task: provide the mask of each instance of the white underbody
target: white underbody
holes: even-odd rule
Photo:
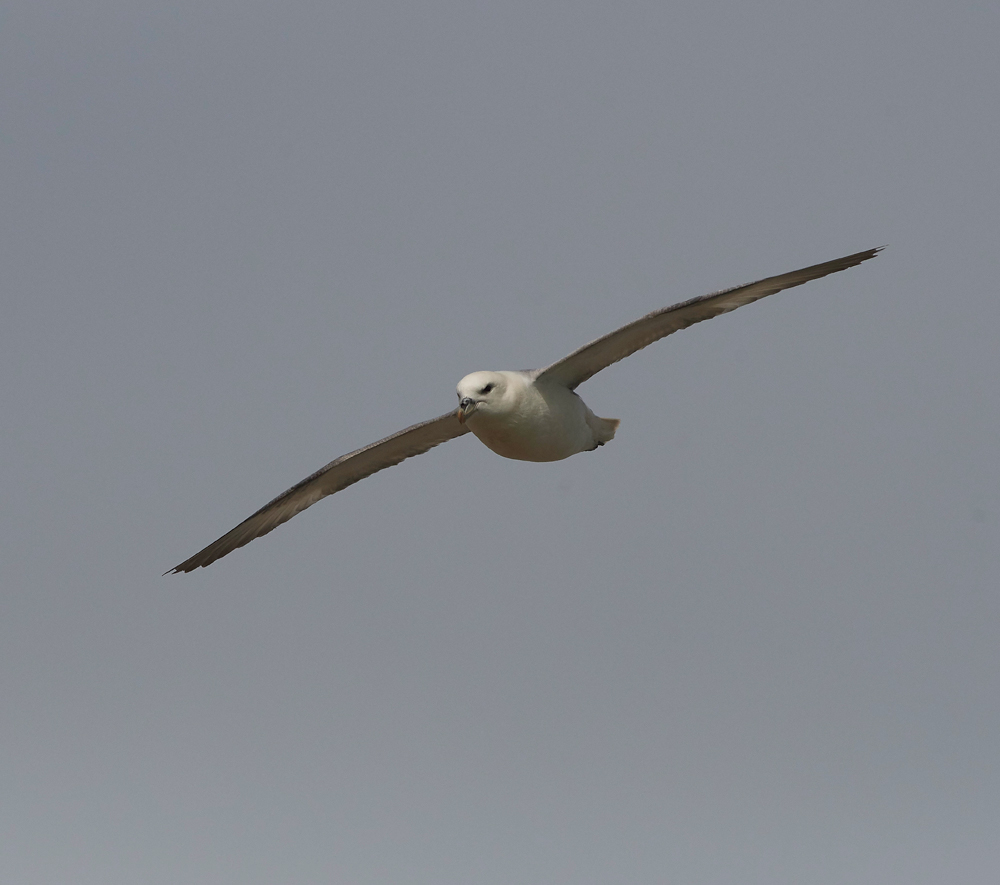
[[[488,378],[502,381],[496,395],[480,401],[477,408],[466,420],[470,430],[490,449],[501,456],[513,459],[540,462],[560,460],[581,452],[591,450],[613,438],[618,421],[596,417],[578,395],[561,384],[535,382],[529,374],[521,372],[482,372],[467,376],[459,386],[460,396],[473,392]]]

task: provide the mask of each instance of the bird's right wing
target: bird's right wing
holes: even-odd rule
[[[208,565],[254,539],[268,533],[314,503],[378,471],[399,463],[405,459],[425,452],[442,443],[467,433],[469,428],[459,422],[455,410],[434,419],[417,424],[365,447],[338,458],[278,496],[239,525],[205,548],[166,573],[189,572]]]
[[[880,251],[880,247],[762,280],[696,298],[655,311],[604,336],[593,341],[553,364],[534,373],[535,378],[543,378],[561,383],[571,390],[601,370],[669,334],[775,293],[857,265],[873,257]]]

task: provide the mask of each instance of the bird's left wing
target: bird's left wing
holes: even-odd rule
[[[338,458],[283,493],[219,539],[166,573],[190,572],[199,567],[204,567],[254,539],[267,533],[318,501],[378,471],[399,463],[405,459],[425,452],[442,443],[467,433],[469,428],[459,422],[455,410],[433,419],[414,425],[374,443]]]
[[[669,334],[775,293],[860,264],[882,251],[880,247],[697,298],[655,311],[588,344],[555,363],[534,373],[535,378],[542,378],[563,384],[571,390],[601,370]]]

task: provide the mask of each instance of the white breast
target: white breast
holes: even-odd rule
[[[594,435],[586,420],[588,409],[579,397],[564,386],[548,384],[537,385],[524,373],[504,372],[508,379],[508,387],[500,407],[489,412],[478,411],[469,417],[468,426],[485,445],[501,456],[513,459],[539,462],[560,460],[580,452],[593,449],[596,444]]]

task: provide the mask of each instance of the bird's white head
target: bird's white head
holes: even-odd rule
[[[477,371],[464,377],[457,385],[457,393],[460,401],[457,414],[460,422],[464,423],[473,414],[480,411],[488,413],[500,404],[507,390],[508,380],[505,373],[490,371]]]

